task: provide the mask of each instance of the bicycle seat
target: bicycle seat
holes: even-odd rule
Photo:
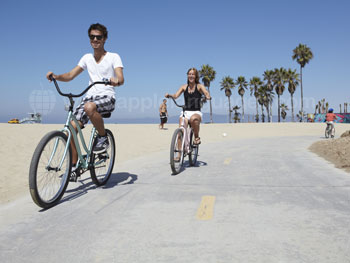
[[[104,118],[110,118],[111,117],[111,113],[105,113],[100,115]]]

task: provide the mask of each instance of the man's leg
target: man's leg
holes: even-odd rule
[[[91,102],[87,102],[84,106],[84,110],[88,116],[90,120],[98,132],[99,136],[103,136],[107,135],[105,133],[104,122],[102,116],[97,111],[97,107],[95,103]]]
[[[94,153],[100,153],[105,152],[109,145],[109,142],[105,131],[103,118],[99,112],[97,112],[97,107],[95,103],[91,102],[87,102],[84,107],[85,112],[96,129],[98,133],[99,137],[98,136],[98,141],[93,150]]]

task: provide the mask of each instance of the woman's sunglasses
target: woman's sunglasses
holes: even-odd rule
[[[103,39],[103,35],[89,35],[90,40],[94,40],[96,38],[98,40],[102,40]]]

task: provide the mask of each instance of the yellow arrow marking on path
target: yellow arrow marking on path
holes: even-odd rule
[[[202,196],[202,199],[199,207],[196,216],[198,220],[208,220],[212,219],[215,200],[215,196]]]
[[[226,165],[230,164],[230,163],[232,160],[232,158],[226,158],[224,161],[225,166]]]

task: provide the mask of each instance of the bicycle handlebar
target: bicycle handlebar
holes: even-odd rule
[[[53,81],[56,88],[56,89],[61,96],[63,96],[71,98],[76,97],[80,97],[86,93],[91,87],[97,84],[111,85],[110,84],[112,83],[108,80],[106,80],[94,82],[87,87],[83,92],[79,94],[65,93],[61,92],[61,91],[55,78],[51,77],[53,76],[51,74],[50,79]]]

